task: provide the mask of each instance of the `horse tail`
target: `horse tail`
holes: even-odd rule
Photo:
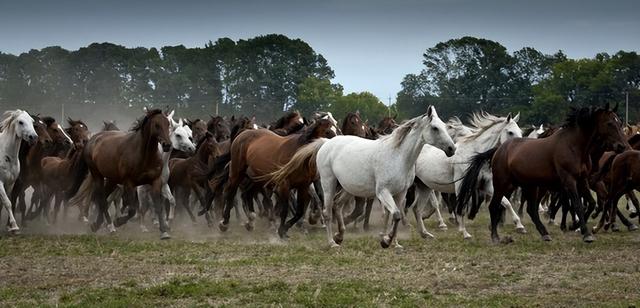
[[[84,176],[80,186],[77,191],[73,197],[69,199],[69,204],[71,207],[76,206],[82,209],[85,207],[89,207],[91,202],[93,190],[92,180],[91,176]]]
[[[289,161],[289,162],[277,170],[271,173],[265,175],[259,178],[269,181],[266,184],[274,184],[278,186],[285,184],[290,176],[295,173],[304,172],[312,172],[317,175],[316,156],[318,151],[328,139],[320,138],[300,148]]]
[[[67,200],[71,199],[78,191],[83,183],[87,177],[88,173],[88,166],[86,162],[83,157],[83,153],[78,153],[76,159],[72,164],[73,168],[70,175],[73,179],[73,182],[70,188],[66,191],[65,196]]]
[[[497,146],[485,152],[474,155],[469,162],[469,166],[463,175],[461,184],[456,196],[456,213],[459,215],[463,215],[466,205],[472,197],[472,195],[476,193],[478,182],[479,174],[484,165],[491,159],[497,150]],[[473,204],[471,209],[475,212],[468,215],[475,216],[480,204]]]

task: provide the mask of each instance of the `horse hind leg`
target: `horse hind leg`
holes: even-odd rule
[[[324,218],[327,235],[328,242],[331,247],[339,247],[340,245],[334,240],[334,236],[332,232],[333,215],[334,205],[334,197],[336,192],[337,184],[337,180],[332,176],[321,177],[324,204],[323,217]]]
[[[8,230],[11,233],[17,233],[19,230],[17,223],[13,214],[12,206],[9,198],[6,192],[5,185],[4,183],[0,182],[0,203],[1,201],[3,207],[7,210],[9,223]]]
[[[427,191],[429,189],[421,185],[416,185],[415,193],[415,197],[411,206],[415,217],[418,230],[422,238],[426,239],[429,238],[434,238],[434,235],[428,232],[424,224],[423,217],[423,211],[425,207],[425,203],[427,200],[427,196],[430,196],[431,191]]]
[[[504,197],[503,197],[501,201],[502,206],[507,209],[508,209],[511,215],[516,228],[517,233],[525,234],[526,230],[522,223],[520,218],[516,212],[515,211],[508,198]]]

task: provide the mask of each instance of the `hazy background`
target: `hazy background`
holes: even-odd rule
[[[439,42],[467,35],[498,41],[512,51],[529,45],[548,55],[562,49],[570,58],[592,57],[597,53],[640,49],[640,2],[631,0],[617,1],[535,1],[411,0],[389,1],[374,0],[338,1],[189,1],[95,1],[91,0],[35,1],[2,1],[0,7],[0,51],[17,55],[30,49],[56,45],[71,50],[97,42],[110,42],[131,47],[157,47],[182,44],[188,47],[204,46],[207,41],[227,37],[237,40],[270,33],[277,33],[304,40],[327,59],[336,76],[333,81],[342,84],[347,92],[370,91],[387,104],[389,95],[394,102],[402,78],[409,73],[417,73],[422,67],[422,53]]]

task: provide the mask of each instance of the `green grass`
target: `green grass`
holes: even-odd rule
[[[623,232],[597,234],[597,241],[591,244],[582,243],[579,233],[563,233],[555,226],[549,226],[554,241],[542,242],[531,224],[526,224],[529,234],[515,234],[513,226],[509,224],[501,228],[501,235],[513,237],[514,243],[497,245],[490,243],[486,216],[481,216],[468,227],[474,238],[465,242],[453,226],[447,231],[436,231],[434,222],[429,221],[428,228],[436,233],[437,240],[424,240],[418,237],[412,227],[402,227],[401,242],[405,249],[381,249],[376,232],[364,233],[348,229],[343,247],[331,250],[327,245],[324,231],[318,228],[305,235],[295,228],[290,231],[291,238],[286,244],[274,239],[273,232],[260,228],[252,234],[238,227],[223,235],[201,226],[183,232],[178,226],[171,241],[158,241],[158,233],[139,234],[134,226],[128,226],[114,235],[43,235],[25,229],[25,235],[0,238],[0,306],[103,306],[107,307],[190,306],[275,306],[479,306],[627,306],[640,304],[640,258],[637,253],[640,245],[640,233]]]

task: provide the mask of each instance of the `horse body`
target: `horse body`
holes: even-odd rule
[[[469,160],[474,154],[484,152],[510,139],[523,136],[517,124],[519,116],[500,118],[485,113],[473,115],[472,123],[475,127],[471,129],[471,133],[463,137],[461,136],[456,144],[457,148],[455,156],[446,157],[442,152],[429,145],[424,146],[416,163],[416,176],[428,187],[419,187],[416,192],[423,197],[430,194],[430,190],[435,190],[444,193],[460,193],[460,181],[469,165]],[[486,184],[482,187],[473,187],[474,190],[480,188],[487,195],[493,194],[490,188],[491,178],[490,172],[484,172],[482,182]],[[524,230],[524,227],[506,197],[503,201],[504,206],[510,208],[517,230]],[[465,238],[472,237],[466,230],[463,216],[458,216],[458,228]],[[420,214],[424,205],[419,204],[413,211],[417,211],[416,219],[421,218]],[[423,224],[418,222],[422,236],[429,236]]]
[[[20,173],[20,163],[19,156],[21,141],[23,140],[32,144],[36,141],[38,137],[33,126],[34,120],[27,112],[19,110],[5,112],[4,117],[0,125],[0,202],[8,212],[9,216],[9,232],[16,232],[19,230],[13,212],[12,206],[9,197],[13,189],[14,184]]]
[[[333,235],[331,226],[333,207],[333,200],[339,185],[349,196],[368,198],[376,197],[392,215],[393,221],[390,232],[382,238],[381,245],[386,248],[395,238],[398,223],[401,215],[397,206],[402,204],[407,191],[415,176],[415,163],[422,147],[427,143],[433,144],[444,151],[450,156],[454,154],[456,150],[452,140],[446,131],[445,125],[438,117],[434,107],[429,107],[427,114],[413,119],[402,125],[389,136],[376,140],[370,140],[352,136],[339,136],[320,145],[316,155],[316,162],[324,193],[325,211],[325,219],[329,244],[336,247],[342,242],[345,229],[342,215],[341,202],[337,202],[338,233]]]
[[[76,195],[72,200],[73,204],[92,199],[98,204],[99,211],[95,222],[91,226],[95,232],[99,229],[105,217],[109,220],[107,198],[119,183],[124,187],[124,197],[129,210],[127,216],[117,218],[115,225],[117,226],[125,223],[136,214],[137,207],[133,199],[136,186],[148,184],[152,185],[152,191],[156,213],[160,221],[161,238],[169,238],[168,228],[162,214],[160,200],[162,165],[162,158],[158,150],[158,144],[162,144],[162,149],[166,152],[171,149],[169,134],[169,121],[160,110],[153,110],[147,112],[144,118],[140,120],[131,132],[107,131],[96,134],[88,141],[83,151],[83,166],[78,168],[76,180],[69,194]],[[87,184],[83,183],[87,171],[92,175],[86,179]]]

